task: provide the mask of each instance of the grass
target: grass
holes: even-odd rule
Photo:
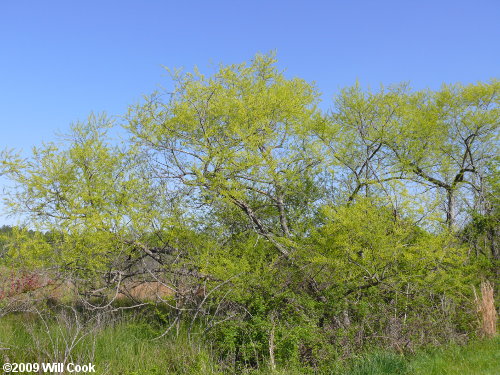
[[[413,356],[405,357],[391,352],[374,352],[354,359],[348,364],[339,369],[333,371],[331,375],[496,375],[500,374],[500,336],[489,340],[471,342],[467,346],[451,345],[441,348],[433,348],[426,351],[422,351]]]
[[[10,349],[0,351],[0,365],[8,359],[11,363],[18,362],[61,362],[82,364],[90,362],[94,364],[98,374],[124,375],[161,374],[219,374],[216,363],[201,343],[189,342],[186,334],[170,335],[157,339],[159,332],[150,325],[138,320],[108,324],[97,330],[70,326],[60,321],[42,321],[34,316],[23,314],[0,318],[0,347],[6,347]],[[77,340],[77,345],[71,345]]]
[[[10,348],[6,350],[0,350],[0,365],[7,361],[14,362],[56,362],[69,361],[80,364],[91,362],[95,364],[98,374],[124,375],[197,374],[231,374],[231,364],[219,363],[208,346],[199,339],[189,340],[185,330],[177,335],[174,330],[163,338],[157,338],[161,331],[159,327],[141,318],[130,318],[126,320],[106,321],[93,321],[89,324],[73,319],[71,314],[58,314],[49,319],[37,314],[11,314],[0,319],[0,348]],[[338,362],[323,366],[321,371],[279,368],[273,374],[279,375],[290,374],[371,375],[500,375],[500,336],[493,339],[473,342],[465,346],[452,345],[441,348],[433,348],[407,357],[386,351],[378,351],[359,356],[344,362]],[[255,374],[268,374],[272,373],[267,367],[247,372]]]
[[[453,345],[442,349],[435,349],[427,353],[421,353],[415,357],[411,363],[410,374],[421,375],[496,375],[500,374],[500,337],[498,337],[489,340],[473,342],[466,346]]]

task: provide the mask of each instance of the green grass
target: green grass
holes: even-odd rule
[[[60,315],[48,320],[33,314],[18,314],[0,318],[0,348],[10,348],[0,351],[0,366],[7,359],[11,362],[60,362],[64,360],[80,364],[91,362],[95,364],[98,374],[124,375],[197,374],[231,374],[232,364],[218,363],[208,346],[198,339],[188,340],[188,335],[182,329],[178,336],[174,330],[164,337],[155,340],[161,332],[159,327],[143,319],[133,318],[112,323],[106,322],[86,326],[71,320],[69,315],[62,319]],[[274,373],[276,375],[295,374],[363,375],[500,375],[500,336],[494,339],[472,342],[465,346],[452,345],[440,348],[433,348],[407,357],[386,351],[378,351],[352,358],[348,361],[322,365],[322,370],[278,368]],[[247,371],[253,374],[272,374],[270,368],[261,368]],[[75,337],[80,340],[68,354],[68,344]],[[78,323],[82,327],[79,332]]]
[[[404,357],[393,353],[385,352],[375,352],[353,359],[347,364],[333,372],[332,375],[381,375],[386,374],[403,375],[407,374],[408,364]]]
[[[4,363],[7,355],[10,362],[63,362],[67,352],[68,345],[74,337],[81,338],[65,361],[80,364],[91,362],[95,365],[98,374],[122,375],[197,374],[219,374],[216,363],[202,344],[189,342],[185,333],[168,335],[160,339],[155,339],[162,332],[139,320],[128,321],[106,326],[96,331],[88,331],[83,329],[79,335],[75,326],[68,327],[56,321],[49,321],[46,325],[34,316],[24,314],[0,318],[0,347],[6,347],[10,349],[0,351],[0,365]]]
[[[416,356],[410,364],[410,373],[417,375],[496,375],[500,374],[500,337],[498,336],[494,339],[470,343],[466,346],[453,345],[442,349],[435,349],[428,353],[421,353]]]
[[[500,374],[500,337],[498,336],[494,339],[472,342],[465,346],[451,345],[441,348],[433,348],[426,351],[422,351],[413,356],[405,357],[391,352],[374,352],[352,360],[341,368],[333,371],[331,375],[496,375]]]

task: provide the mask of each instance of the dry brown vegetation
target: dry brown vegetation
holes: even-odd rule
[[[492,284],[488,281],[483,281],[480,288],[481,292],[480,296],[477,295],[476,291],[474,291],[475,295],[475,300],[480,321],[480,332],[483,336],[488,337],[495,337],[497,330],[497,312],[495,306],[494,293],[494,289]]]
[[[120,293],[118,293],[117,298],[122,299],[132,298],[133,300],[144,301],[160,301],[167,298],[175,295],[174,289],[166,285],[156,281],[146,281],[133,283],[124,287]]]

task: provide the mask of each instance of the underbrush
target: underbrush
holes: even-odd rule
[[[314,369],[297,366],[293,364],[282,364],[271,370],[270,363],[262,363],[258,366],[244,369],[235,367],[230,358],[217,357],[217,350],[193,330],[189,335],[186,327],[181,324],[162,336],[166,329],[148,312],[128,314],[96,314],[86,316],[70,308],[50,315],[40,311],[11,314],[0,318],[0,362],[58,362],[84,364],[89,362],[94,363],[98,374],[128,375],[149,374],[232,374],[236,373],[259,374],[271,374],[380,375],[441,375],[445,374],[491,375],[500,373],[500,338],[471,342],[464,346],[452,345],[431,348],[406,356],[392,351],[376,349],[345,359],[337,358]]]
[[[98,374],[126,375],[151,374],[218,374],[216,362],[211,356],[209,351],[201,341],[194,342],[189,340],[184,332],[174,333],[160,337],[161,333],[156,324],[152,324],[139,317],[130,317],[126,320],[122,317],[103,317],[86,320],[71,311],[67,311],[48,318],[41,314],[33,313],[26,313],[11,315],[0,319],[0,347],[4,348],[0,362],[18,363],[23,362],[55,362],[83,364],[90,363],[94,364]]]

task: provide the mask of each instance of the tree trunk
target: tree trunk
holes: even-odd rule
[[[447,196],[446,217],[446,222],[447,226],[452,230],[455,224],[455,215],[456,203],[455,190],[453,189],[447,189]]]

